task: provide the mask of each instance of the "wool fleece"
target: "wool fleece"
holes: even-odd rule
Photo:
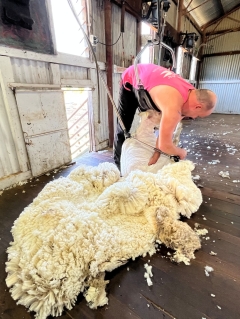
[[[47,184],[30,205],[24,209],[12,227],[13,240],[7,250],[8,258],[6,265],[7,276],[6,281],[7,285],[10,289],[13,299],[36,313],[35,318],[44,319],[50,315],[55,316],[60,316],[65,308],[70,309],[74,306],[79,293],[83,293],[90,307],[95,308],[109,303],[104,289],[108,282],[104,280],[105,271],[110,271],[136,257],[155,254],[155,240],[160,241],[175,250],[174,260],[178,262],[183,261],[186,265],[194,255],[194,251],[200,248],[200,240],[197,234],[185,223],[179,220],[180,214],[189,218],[199,207],[202,201],[201,192],[192,181],[191,172],[195,167],[191,161],[182,161],[165,166],[155,174],[138,170],[133,171],[126,178],[120,178],[118,169],[112,163],[102,163],[97,167],[81,166],[72,171],[68,177],[58,179]]]

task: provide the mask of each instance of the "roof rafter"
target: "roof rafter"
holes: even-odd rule
[[[189,13],[194,10],[201,6],[210,1],[211,0],[206,0],[206,1],[191,9],[187,12],[185,13]]]
[[[207,40],[206,43],[211,41],[219,37],[228,33],[233,32],[240,31],[240,27],[237,28],[225,30],[220,31],[214,34],[219,34],[214,37],[212,38],[207,37],[209,38]],[[214,35],[213,33],[212,35]]]
[[[190,1],[185,9],[187,12],[188,7],[189,7],[193,0],[190,0]]]
[[[240,8],[240,4],[239,4],[236,6],[231,10],[227,13],[223,15],[220,17],[214,19],[203,25],[202,25],[201,29],[203,30],[210,26],[211,25],[219,21],[220,20],[221,20],[234,12]]]
[[[230,17],[226,17],[226,18],[236,22],[239,23],[240,23],[240,20]]]

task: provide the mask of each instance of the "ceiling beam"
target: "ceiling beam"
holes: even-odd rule
[[[142,21],[142,17],[128,2],[125,2],[126,6],[125,5],[125,10],[136,18],[138,22],[141,22]],[[122,8],[122,4],[121,0],[111,0],[111,2],[115,4],[119,7]]]
[[[227,13],[220,17],[214,19],[203,25],[202,25],[201,29],[203,30],[210,26],[211,25],[225,18],[240,8],[240,4],[239,4],[236,6],[231,10]]]
[[[231,32],[235,32],[240,31],[240,27],[233,29],[218,30],[218,31],[206,33],[207,38],[208,37],[214,35],[227,33]]]
[[[215,25],[215,26],[212,31],[208,33],[208,37],[209,36],[214,33],[214,32],[220,24],[221,23],[223,19],[220,19]],[[204,33],[207,34],[207,32]]]
[[[222,31],[221,33],[217,33],[219,34],[214,37],[210,39],[208,38],[206,42],[209,42],[223,35],[231,32],[235,32],[240,31],[240,28],[239,27],[234,29],[222,30]]]
[[[183,12],[183,15],[186,15],[187,19],[189,19],[189,20],[194,27],[196,28],[200,35],[204,34],[202,33],[204,32],[200,29],[202,28],[200,27],[192,16],[193,15],[187,14]]]
[[[221,52],[215,53],[205,54],[204,53],[203,58],[217,56],[222,56],[231,55],[240,54],[240,51],[238,50],[233,51]]]
[[[236,22],[239,23],[240,23],[240,20],[230,17],[226,17],[226,18]]]
[[[187,12],[185,13],[189,13],[199,7],[210,1],[211,0],[206,0],[206,1],[191,9]]]
[[[178,11],[178,15],[177,28],[177,32],[183,31],[181,29],[181,25],[182,17],[184,9],[183,4],[183,0],[179,0],[177,9]]]
[[[188,8],[191,4],[193,0],[190,0],[190,1],[185,9],[187,11]]]

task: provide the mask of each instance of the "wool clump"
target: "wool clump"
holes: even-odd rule
[[[121,178],[118,169],[112,163],[102,163],[98,167],[82,166],[75,169],[65,178],[60,178],[47,184],[30,205],[24,209],[12,227],[13,240],[7,250],[8,258],[6,265],[7,276],[6,281],[12,296],[17,302],[35,312],[38,319],[46,319],[49,315],[56,316],[61,315],[64,308],[71,309],[74,305],[79,293],[83,293],[90,307],[94,308],[107,304],[108,300],[105,289],[107,283],[104,279],[105,272],[112,270],[139,256],[153,255],[155,251],[156,240],[175,250],[175,261],[189,264],[190,259],[194,258],[194,251],[201,247],[199,236],[185,223],[179,220],[181,214],[189,218],[199,207],[202,201],[201,193],[192,180],[191,173],[194,167],[193,163],[189,161],[182,161],[165,166],[155,174],[138,170],[132,171],[126,178]]]

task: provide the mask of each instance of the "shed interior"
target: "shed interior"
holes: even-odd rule
[[[107,87],[116,106],[122,74],[132,64],[140,51],[146,48],[137,62],[159,64],[169,69],[176,68],[176,72],[195,87],[214,91],[218,98],[216,107],[209,117],[202,119],[184,118],[180,144],[189,151],[187,158],[196,165],[192,174],[195,183],[202,192],[203,201],[199,209],[190,219],[181,218],[193,228],[197,223],[209,233],[201,238],[202,246],[189,266],[171,262],[173,251],[160,244],[155,255],[137,258],[108,273],[105,280],[111,280],[107,286],[108,305],[91,310],[80,292],[73,310],[66,309],[59,318],[121,318],[232,319],[240,318],[239,294],[240,240],[240,108],[239,103],[240,75],[240,0],[154,0],[150,1],[120,0],[71,0],[17,1],[13,0],[0,2],[1,17],[0,22],[0,220],[1,263],[0,280],[0,319],[34,318],[34,313],[17,304],[5,283],[6,275],[7,248],[12,240],[11,229],[16,219],[50,181],[66,176],[73,170],[83,164],[94,167],[103,162],[113,162],[112,147],[117,118],[116,113],[107,93]],[[144,277],[144,266],[147,262],[153,268],[153,285],[149,287]],[[159,39],[173,50],[176,63],[164,45],[156,44]],[[139,119],[136,114],[131,132],[135,132]],[[206,265],[215,269],[207,276],[204,270]],[[155,44],[145,47],[148,40]]]

